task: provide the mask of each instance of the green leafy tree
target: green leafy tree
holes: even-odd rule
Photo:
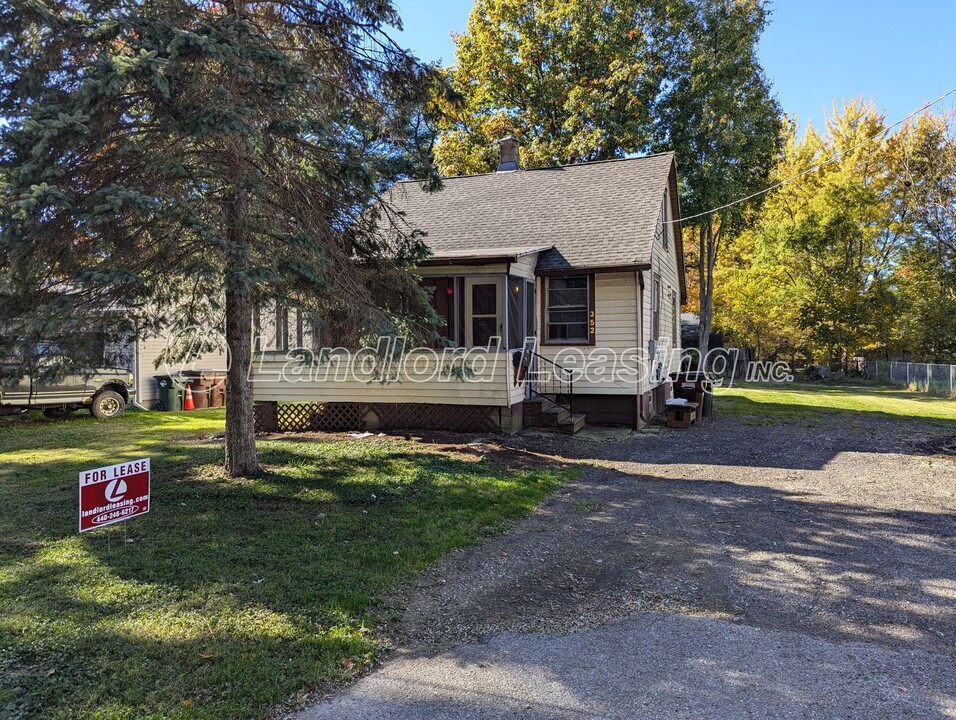
[[[819,135],[811,126],[804,137],[796,141],[792,124],[784,152],[770,179],[772,183],[797,178],[774,191],[763,205],[752,230],[740,237],[747,254],[723,271],[721,324],[736,330],[773,324],[778,346],[787,335],[796,341],[794,350],[802,350],[809,356],[841,367],[856,353],[886,346],[892,340],[897,312],[896,271],[910,243],[911,226],[907,219],[906,186],[896,170],[892,145],[887,141],[885,118],[871,105],[851,101],[828,121],[826,135]],[[775,302],[763,305],[752,301],[752,287],[763,283]]]
[[[956,278],[956,134],[952,128],[953,116],[925,114],[905,126],[891,141],[895,158],[894,171],[904,178],[906,186],[906,205],[913,228],[914,241],[934,251],[945,272]]]
[[[706,352],[712,320],[713,279],[721,240],[737,233],[743,224],[742,209],[706,212],[762,188],[778,150],[780,111],[756,56],[756,44],[767,21],[767,10],[760,0],[614,0],[604,3],[576,0],[543,3],[532,0],[479,0],[471,12],[466,33],[457,39],[456,66],[449,72],[452,84],[465,101],[459,109],[447,107],[435,158],[446,175],[493,171],[497,158],[495,140],[509,134],[520,137],[522,165],[532,167],[614,158],[655,150],[676,150],[680,167],[684,215],[708,214],[694,220],[693,237],[699,241],[698,260],[702,350]]]
[[[706,355],[713,321],[713,302],[718,255],[724,241],[733,239],[746,225],[746,213],[752,212],[756,203],[722,207],[764,189],[780,146],[781,113],[756,55],[757,43],[769,17],[764,3],[757,0],[702,0],[686,3],[672,14],[672,35],[664,61],[669,81],[664,88],[656,110],[657,146],[676,150],[680,164],[682,213],[695,228],[699,303],[699,351]]]
[[[889,347],[898,353],[909,352],[910,356],[925,362],[950,363],[956,361],[956,295],[951,274],[944,269],[937,252],[918,243],[906,253],[901,266],[896,273],[895,280],[898,291],[898,311],[895,318],[896,337]]]
[[[899,309],[894,350],[931,362],[950,362],[956,359],[956,142],[950,122],[943,115],[924,114],[906,126],[889,141],[894,171],[904,183],[902,201],[911,232],[905,252],[898,269]]]
[[[458,106],[447,105],[435,159],[446,176],[493,171],[497,164],[497,139],[513,134],[522,141],[521,164],[530,168],[621,157],[648,148],[652,140],[654,102],[663,79],[662,50],[656,47],[661,26],[666,24],[663,2],[640,0],[612,0],[600,4],[587,0],[559,0],[545,3],[534,0],[477,0],[469,17],[466,32],[456,39],[456,65],[450,72],[450,81],[463,100]]]
[[[433,90],[433,74],[390,41],[385,29],[400,22],[389,0],[267,2],[163,0],[147,3],[10,0],[0,7],[0,114],[7,119],[0,146],[0,181],[3,193],[0,245],[0,310],[7,344],[17,337],[62,341],[109,331],[119,314],[140,334],[167,325],[224,323],[230,357],[227,411],[227,469],[235,476],[257,472],[250,375],[253,305],[270,300],[301,307],[370,333],[430,320],[427,299],[404,269],[422,256],[424,248],[416,232],[383,232],[390,213],[372,202],[396,176],[430,177],[430,133],[421,113]],[[76,345],[73,363],[92,363]]]

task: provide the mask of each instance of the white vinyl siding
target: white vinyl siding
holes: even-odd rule
[[[160,335],[136,341],[136,367],[134,368],[136,401],[145,408],[152,409],[159,398],[157,381],[153,377],[167,374],[167,368],[162,363],[158,369],[155,364],[156,360],[166,348],[171,333],[165,333]],[[205,370],[225,372],[227,365],[227,353],[223,350],[218,352],[209,353],[188,365],[187,369]],[[178,363],[169,370],[177,372],[180,368]]]
[[[136,399],[139,404],[149,409],[158,401],[158,387],[156,382],[153,378],[157,375],[163,374],[164,370],[156,368],[154,362],[166,347],[166,336],[160,336],[137,341],[138,357],[137,367],[135,371]]]
[[[678,330],[675,342],[673,328],[679,328],[679,281],[674,228],[673,224],[663,222],[664,216],[663,212],[658,222],[657,236],[667,233],[666,250],[663,242],[655,242],[651,260],[652,268],[644,273],[643,305],[649,310],[643,314],[643,344],[645,351],[649,349],[651,339],[658,340],[662,338],[677,352],[671,353],[669,366],[665,368],[665,377],[679,369],[680,336]],[[659,338],[653,338],[654,279],[657,275],[661,279],[661,298],[659,332]],[[667,217],[671,217],[669,191],[666,200],[668,210]],[[659,384],[652,381],[648,390]],[[673,300],[675,293],[678,299],[676,306]]]
[[[534,274],[538,259],[540,253],[531,253],[518,258],[516,262],[512,263],[510,269],[510,274],[527,279],[534,279]]]
[[[576,346],[542,345],[540,351],[543,356],[569,368],[579,367],[582,360],[588,363],[590,377],[574,383],[574,394],[638,394],[637,381],[614,376],[615,364],[627,366],[633,371],[637,366],[636,352],[639,347],[638,338],[637,275],[633,272],[599,273],[594,275],[595,346]],[[542,280],[539,284],[539,294],[545,285]]]
[[[346,356],[330,359],[313,369],[288,359],[284,353],[265,352],[253,362],[253,393],[255,401],[306,402],[350,402],[478,405],[508,407],[524,398],[524,386],[515,386],[511,356],[507,353],[474,353],[465,361],[475,375],[462,381],[443,371],[452,360],[432,351],[414,351],[404,356],[392,368],[384,383],[380,373],[367,372],[359,362],[351,370]]]

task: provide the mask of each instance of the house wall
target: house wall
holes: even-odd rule
[[[533,280],[535,276],[535,271],[539,255],[538,253],[532,253],[521,257],[515,262],[511,264],[510,270],[510,274],[526,279]]]
[[[167,346],[171,333],[167,332],[156,336],[136,341],[136,351],[133,370],[135,375],[136,389],[136,401],[145,408],[152,409],[159,398],[157,381],[153,377],[164,374],[168,371],[162,364],[158,369],[154,363]],[[227,352],[224,350],[203,355],[182,367],[178,363],[169,371],[190,370],[200,370],[225,371],[227,367]]]
[[[662,381],[656,381],[652,378],[647,390],[652,389],[667,381],[667,376],[679,369],[681,344],[679,323],[680,307],[680,289],[676,242],[673,224],[663,225],[663,213],[659,217],[651,263],[651,269],[644,272],[644,288],[642,294],[642,304],[645,309],[642,315],[642,335],[644,349],[649,352],[653,338],[652,325],[655,286],[654,281],[655,275],[660,277],[662,290],[661,304],[660,331],[658,343],[660,349],[672,349],[676,350],[667,355]],[[667,248],[663,246],[662,241],[665,231],[667,235]],[[668,193],[666,201],[670,208],[670,198]]]
[[[596,273],[594,277],[595,344],[591,346],[575,345],[544,345],[545,327],[539,327],[540,354],[565,368],[571,369],[587,367],[586,376],[574,382],[574,394],[609,394],[625,394],[636,395],[638,391],[639,369],[637,351],[639,347],[639,332],[638,276],[636,272]],[[537,286],[539,304],[545,302],[545,278],[539,278]]]
[[[669,212],[672,205],[669,195],[663,196],[651,261],[651,268],[641,273],[598,273],[594,275],[595,341],[594,346],[556,346],[544,344],[544,327],[538,329],[542,355],[564,367],[573,368],[587,361],[588,376],[574,384],[576,407],[599,420],[604,416],[607,422],[630,422],[629,406],[634,403],[636,423],[663,409],[663,401],[668,396],[669,376],[680,368],[680,286],[676,239],[673,224],[664,222],[664,202]],[[643,372],[639,352],[650,353],[651,347],[655,284],[654,277],[659,277],[661,285],[659,334],[657,340],[657,357],[663,361],[663,371],[641,383]],[[633,380],[614,375],[614,361],[619,367],[640,369]],[[539,277],[537,285],[539,302],[544,303],[545,280]],[[601,396],[619,396],[603,402]],[[667,244],[662,243],[666,233]]]

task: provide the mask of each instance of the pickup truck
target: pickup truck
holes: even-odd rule
[[[115,368],[98,368],[82,375],[69,375],[59,381],[49,384],[40,384],[32,381],[31,376],[24,376],[12,385],[0,384],[0,415],[15,414],[30,409],[40,409],[47,417],[62,418],[79,409],[86,408],[97,419],[113,419],[124,413],[133,393],[134,377],[128,370]]]

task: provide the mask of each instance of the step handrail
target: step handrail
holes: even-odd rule
[[[528,386],[532,394],[546,399],[561,407],[566,408],[573,416],[573,372],[568,369],[530,349],[524,350],[533,360],[535,364],[529,363],[529,381]],[[538,369],[538,364],[543,362],[553,369],[547,376],[548,380],[546,389],[542,389],[541,378],[542,371]],[[567,398],[567,405],[557,399],[562,396]]]

